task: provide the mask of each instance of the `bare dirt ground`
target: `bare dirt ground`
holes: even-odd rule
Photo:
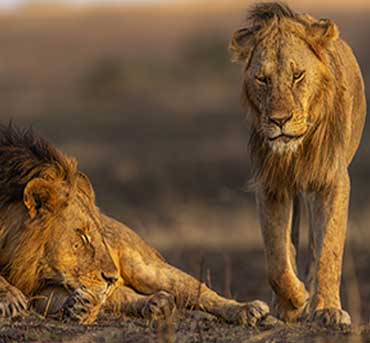
[[[129,343],[160,342],[230,342],[301,343],[351,343],[368,342],[367,329],[363,327],[357,327],[351,331],[345,330],[329,330],[313,326],[283,325],[270,329],[252,329],[228,325],[213,318],[206,318],[200,315],[187,313],[180,315],[171,322],[161,323],[149,323],[142,320],[132,319],[126,319],[122,321],[102,321],[96,325],[88,327],[84,327],[51,322],[46,323],[36,319],[31,319],[18,323],[2,323],[0,330],[0,342],[29,342],[33,341],[42,342],[125,342]]]
[[[144,342],[221,342],[306,343],[351,343],[370,342],[370,327],[364,324],[370,311],[368,286],[370,282],[370,270],[366,261],[367,251],[356,251],[357,256],[363,262],[356,271],[360,277],[359,282],[362,302],[363,306],[361,324],[355,324],[352,329],[346,328],[338,328],[332,330],[312,325],[288,325],[280,323],[271,326],[266,323],[258,328],[251,328],[227,324],[212,316],[198,311],[184,311],[180,310],[170,320],[152,322],[145,320],[106,314],[100,318],[95,325],[85,327],[79,325],[59,322],[32,315],[25,319],[17,321],[0,321],[0,342],[67,342],[127,342],[131,343]],[[197,276],[196,268],[199,268],[199,260],[203,260],[205,278],[208,283],[212,283],[213,288],[224,294],[228,293],[239,299],[250,300],[256,298],[261,298],[267,301],[270,297],[270,290],[265,279],[263,254],[261,250],[249,251],[221,251],[191,249],[179,252],[165,253],[169,261]],[[347,276],[345,267],[343,295],[345,309],[351,308],[349,301],[357,301],[350,292],[351,282]],[[206,277],[209,270],[211,275]]]
[[[359,286],[360,300],[353,293],[353,283],[351,279],[352,271],[349,272],[348,259],[347,257],[344,270],[344,284],[342,297],[344,301],[344,307],[351,311],[357,321],[352,328],[344,328],[328,329],[313,325],[276,323],[271,326],[267,321],[257,328],[250,328],[228,324],[211,315],[196,311],[184,311],[180,309],[173,317],[165,321],[150,321],[110,314],[104,314],[93,326],[81,326],[76,324],[64,323],[32,315],[25,319],[10,321],[6,320],[0,321],[0,342],[68,342],[126,342],[130,343],[143,342],[218,342],[288,343],[351,343],[370,342],[370,326],[365,325],[370,312],[369,299],[370,270],[367,261],[367,251],[360,249],[353,249],[359,262],[354,271],[359,277],[355,284]],[[270,297],[270,291],[265,277],[263,253],[261,249],[240,251],[224,249],[220,251],[216,249],[188,249],[180,251],[164,252],[170,262],[199,277],[200,263],[204,266],[203,279],[215,289],[222,294],[231,296],[240,300],[248,300],[259,298],[268,301]],[[361,300],[361,313],[355,313],[360,310],[355,305]]]

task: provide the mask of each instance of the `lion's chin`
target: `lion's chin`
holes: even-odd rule
[[[303,136],[297,137],[290,137],[282,135],[278,137],[273,139],[268,139],[268,143],[271,150],[275,153],[280,154],[293,153],[297,151],[299,146],[301,145],[303,138]]]

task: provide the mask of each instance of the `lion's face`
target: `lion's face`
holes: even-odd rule
[[[47,247],[48,251],[47,257],[47,262],[52,270],[49,282],[63,284],[67,288],[74,290],[80,287],[84,287],[94,293],[100,296],[108,295],[118,278],[118,271],[110,255],[109,249],[102,236],[101,231],[102,225],[97,208],[84,195],[79,194],[68,203],[66,208],[62,210],[53,226],[53,240],[48,243]]]
[[[272,44],[264,42],[257,47],[251,60],[250,67],[245,70],[245,86],[248,97],[256,111],[255,125],[273,150],[280,153],[296,150],[306,135],[314,119],[310,114],[311,103],[315,96],[315,90],[320,88],[317,75],[320,70],[320,62],[304,42],[293,36],[281,38]]]
[[[119,273],[110,253],[109,248],[102,235],[103,225],[100,218],[101,214],[95,204],[94,194],[91,186],[86,176],[80,173],[72,192],[61,184],[40,179],[35,179],[28,184],[25,191],[25,203],[31,218],[32,231],[41,222],[48,223],[44,230],[49,230],[49,237],[44,248],[42,272],[39,277],[43,279],[42,284],[62,285],[72,291],[79,289],[84,289],[103,303],[113,289],[119,277]]]
[[[303,16],[295,21],[288,19],[272,19],[265,23],[248,28],[241,29],[234,34],[231,46],[234,60],[244,62],[244,96],[253,127],[273,151],[278,153],[293,152],[298,148],[312,128],[316,126],[320,118],[316,104],[322,102],[322,88],[326,86],[329,72],[322,59],[321,50],[327,44],[336,39],[338,33],[336,27],[332,22],[324,20],[317,21]]]

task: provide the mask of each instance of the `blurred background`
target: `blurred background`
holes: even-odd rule
[[[79,161],[80,168],[90,176],[96,190],[98,205],[107,213],[127,223],[152,245],[159,249],[170,262],[197,276],[203,263],[206,281],[222,294],[240,299],[260,298],[269,301],[270,293],[265,274],[263,253],[253,195],[242,190],[250,174],[246,146],[248,136],[239,102],[242,66],[230,64],[227,48],[230,36],[243,22],[250,1],[229,0],[159,1],[53,1],[45,2],[1,0],[0,5],[0,104],[1,122],[5,124],[12,120],[19,126],[29,126]],[[344,268],[343,300],[356,321],[368,321],[370,310],[370,268],[368,262],[370,207],[370,133],[367,125],[361,147],[351,168],[352,182],[352,201],[348,243]],[[357,55],[367,83],[370,75],[369,56],[370,4],[367,0],[331,1],[289,1],[296,10],[334,19]]]

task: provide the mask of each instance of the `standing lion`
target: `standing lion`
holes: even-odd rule
[[[359,145],[365,119],[366,103],[362,75],[352,50],[340,37],[338,29],[334,22],[328,19],[317,20],[307,15],[297,14],[288,7],[279,3],[259,3],[250,12],[248,26],[234,33],[230,47],[234,61],[243,62],[243,102],[248,115],[251,132],[249,146],[254,174],[252,184],[255,191],[264,241],[269,281],[274,292],[274,312],[285,321],[294,321],[301,317],[328,325],[351,324],[350,315],[341,308],[340,288],[343,251],[346,234],[350,187],[348,168]],[[305,201],[309,216],[311,262],[306,285],[297,277],[296,260],[296,248],[298,244],[299,202]]]

